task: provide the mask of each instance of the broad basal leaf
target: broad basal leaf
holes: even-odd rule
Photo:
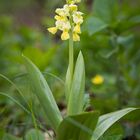
[[[85,69],[83,57],[81,51],[78,56],[76,64],[73,78],[72,85],[69,97],[68,104],[68,114],[70,115],[77,114],[82,112],[84,107],[84,98],[85,82]]]
[[[87,112],[89,113],[85,113],[77,115],[69,116],[64,119],[60,125],[58,129],[57,135],[57,137],[58,135],[57,140],[90,140],[96,125],[98,120],[99,113],[97,112]]]
[[[39,100],[46,114],[47,119],[52,127],[55,129],[56,129],[62,120],[62,117],[56,103],[51,91],[45,79],[38,68],[30,61],[27,57],[23,56],[24,62],[26,67],[29,74],[29,76],[32,88],[33,88],[33,92],[35,93]]]
[[[128,108],[121,110],[111,113],[100,116],[95,130],[94,131],[93,135],[91,140],[98,140],[104,133],[105,132],[117,121],[127,114],[137,109],[135,108]]]

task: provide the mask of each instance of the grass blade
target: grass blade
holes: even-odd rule
[[[26,104],[28,105],[27,101],[26,100],[21,91],[14,82],[13,82],[7,77],[1,74],[0,73],[0,77],[1,77],[7,81],[12,85],[13,85],[23,99]]]
[[[9,95],[5,93],[1,92],[0,91],[0,95],[4,96],[10,99],[11,100],[23,109],[26,113],[30,114],[30,111],[29,111],[19,102],[15,99]]]

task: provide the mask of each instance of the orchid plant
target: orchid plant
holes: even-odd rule
[[[102,138],[104,134],[114,123],[127,114],[137,109],[135,108],[128,108],[100,116],[98,111],[94,111],[88,112],[85,111],[87,105],[88,99],[85,93],[85,70],[84,59],[81,51],[80,51],[75,64],[74,62],[74,41],[80,41],[81,28],[80,27],[83,22],[83,13],[78,10],[78,5],[76,5],[82,1],[80,0],[67,0],[65,5],[61,8],[56,9],[55,21],[55,27],[48,28],[48,31],[55,35],[58,30],[62,31],[61,38],[63,40],[69,40],[69,62],[67,71],[66,75],[65,86],[65,92],[67,107],[67,111],[66,116],[62,116],[47,82],[44,77],[40,71],[27,57],[23,56],[24,63],[27,69],[29,76],[32,88],[33,88],[33,93],[37,96],[39,100],[41,105],[45,112],[47,120],[47,122],[55,133],[56,134],[52,139],[61,140],[97,140]],[[99,76],[98,79],[102,80]],[[117,137],[113,137],[114,140]]]
[[[32,82],[32,86],[35,88],[34,92],[38,97],[46,114],[48,121],[53,130],[55,131],[57,140],[97,140],[102,137],[105,132],[118,120],[128,113],[135,110],[137,108],[129,108],[121,110],[111,113],[100,116],[98,111],[86,112],[85,113],[85,109],[87,101],[87,97],[85,93],[85,70],[84,59],[81,51],[79,54],[76,62],[74,65],[74,41],[80,41],[80,37],[81,31],[80,26],[83,22],[82,12],[78,11],[77,3],[80,3],[80,0],[67,0],[67,3],[61,8],[56,9],[56,14],[54,18],[56,18],[55,27],[48,28],[48,31],[54,34],[59,30],[62,31],[61,38],[63,40],[69,40],[69,63],[66,75],[65,86],[65,92],[67,104],[67,116],[62,116],[57,106],[50,89],[47,83],[41,73],[38,69],[28,58],[24,57],[25,63]]]
[[[65,5],[61,8],[56,9],[55,21],[55,27],[48,28],[48,31],[54,34],[59,30],[62,31],[61,38],[63,40],[69,40],[69,63],[66,75],[65,86],[65,92],[67,104],[67,116],[62,116],[59,110],[55,101],[52,93],[48,85],[43,76],[39,70],[28,58],[24,57],[25,64],[27,68],[28,73],[29,73],[33,88],[34,88],[34,92],[37,96],[43,108],[46,113],[47,119],[50,125],[56,134],[56,139],[59,140],[97,140],[102,137],[105,132],[118,120],[130,112],[136,110],[136,108],[129,108],[121,110],[111,113],[100,116],[98,111],[86,112],[85,113],[85,109],[87,101],[87,97],[85,93],[85,70],[84,59],[81,51],[79,54],[76,62],[74,66],[74,41],[80,41],[81,30],[80,26],[83,22],[83,13],[78,10],[77,2],[78,3],[82,2],[79,0],[67,0]]]

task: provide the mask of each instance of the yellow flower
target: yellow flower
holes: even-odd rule
[[[71,4],[69,6],[70,11],[73,11],[71,12],[76,11],[77,11],[78,7],[77,9],[77,5]]]
[[[80,41],[80,36],[78,34],[74,32],[73,35],[73,41]]]
[[[65,14],[64,10],[61,8],[57,8],[55,12],[59,15],[62,16],[66,15]]]
[[[66,30],[70,30],[71,28],[71,26],[69,22],[67,21],[57,20],[56,23],[55,23],[57,28],[62,31]]]
[[[62,16],[55,15],[57,16],[53,17],[57,20],[66,20],[66,17]]]
[[[74,30],[73,31],[79,34],[81,33],[81,31],[80,24],[77,24],[74,28]]]
[[[99,85],[103,83],[104,82],[104,78],[100,75],[97,75],[91,79],[91,82],[96,85]]]
[[[62,35],[61,33],[61,38],[62,40],[66,40],[70,38],[68,31],[63,31]]]
[[[50,27],[52,28],[48,28],[48,31],[53,34],[55,34],[57,32],[57,28],[55,27]]]
[[[74,4],[77,3],[81,1],[82,0],[67,0],[67,4],[64,5],[63,8],[58,8],[55,10],[56,14],[54,18],[55,18],[56,21],[55,24],[56,27],[48,28],[48,31],[52,33],[53,34],[54,34],[58,31],[56,30],[61,30],[62,32],[61,38],[62,40],[66,40],[70,38],[70,34],[69,33],[70,31],[73,32],[73,41],[80,41],[80,37],[79,35],[81,32],[80,26],[83,22],[83,18],[82,15],[83,13],[79,11],[77,11],[78,9],[77,5]],[[72,26],[74,26],[73,30],[72,31]]]

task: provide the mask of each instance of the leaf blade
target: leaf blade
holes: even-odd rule
[[[90,36],[91,35],[92,35],[99,32],[108,27],[108,24],[106,23],[102,20],[96,17],[92,16],[92,17],[87,18],[85,27],[87,30]]]
[[[118,11],[118,1],[116,0],[95,0],[93,4],[93,10],[95,14],[95,16],[99,17],[99,18],[109,24],[112,24],[115,20],[116,22]]]
[[[28,131],[25,136],[25,140],[45,140],[45,136],[41,131],[34,129],[32,129]]]
[[[78,56],[76,64],[73,78],[72,85],[69,97],[68,104],[68,114],[71,115],[77,114],[82,112],[83,110],[84,102],[84,98],[85,82],[85,69],[83,56],[81,52],[80,52]]]
[[[29,77],[32,83],[31,83],[34,90],[34,92],[38,98],[46,114],[47,121],[49,121],[49,123],[53,128],[54,129],[56,130],[62,120],[62,117],[60,112],[58,108],[54,98],[50,89],[45,79],[40,71],[32,62],[32,61],[27,58],[28,57],[23,56],[24,63],[29,74]]]
[[[90,140],[90,139],[97,123],[99,115],[99,112],[95,111],[97,112],[93,111],[95,112],[89,112],[76,115],[69,116],[64,119],[60,125],[58,129],[57,136],[57,140]]]
[[[91,140],[98,140],[104,133],[104,132],[108,130],[108,128],[111,128],[109,127],[113,125],[113,124],[124,116],[132,111],[136,110],[136,108],[125,108],[127,109],[123,109],[115,112],[110,113],[100,116],[95,130],[94,131],[93,135]]]

